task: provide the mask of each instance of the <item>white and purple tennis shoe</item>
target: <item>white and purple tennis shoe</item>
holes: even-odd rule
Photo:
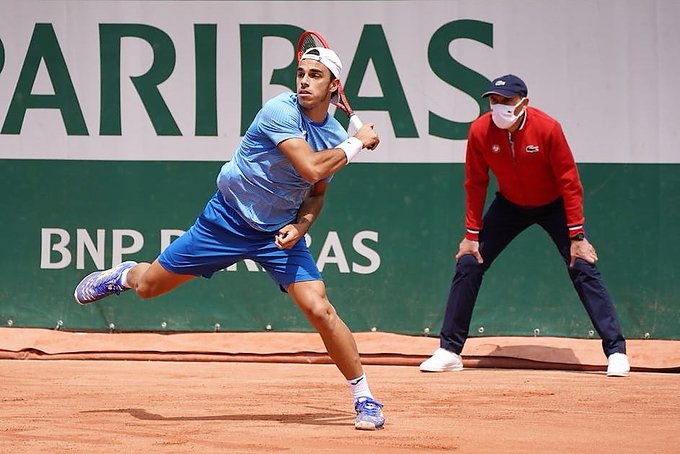
[[[74,291],[74,295],[75,299],[78,304],[85,305],[99,300],[113,294],[117,295],[129,289],[122,285],[122,275],[124,271],[128,270],[138,264],[134,261],[126,261],[108,270],[94,272],[83,278]]]

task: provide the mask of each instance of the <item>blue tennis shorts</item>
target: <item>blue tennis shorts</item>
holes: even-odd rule
[[[290,249],[278,249],[273,241],[277,232],[264,232],[254,229],[232,208],[226,204],[221,193],[217,191],[191,228],[169,245],[158,257],[158,261],[166,270],[179,274],[187,274],[209,278],[216,272],[244,259],[250,259],[260,264],[284,292],[290,283],[323,279],[303,238]]]

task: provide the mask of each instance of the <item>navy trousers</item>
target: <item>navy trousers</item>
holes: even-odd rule
[[[484,274],[498,256],[522,231],[535,224],[540,225],[549,235],[555,244],[567,267],[569,275],[578,295],[602,341],[602,346],[606,357],[615,352],[626,353],[625,342],[615,308],[598,270],[596,266],[581,259],[576,260],[573,267],[569,267],[571,242],[566,225],[566,218],[563,202],[561,198],[550,204],[535,208],[524,208],[513,204],[498,194],[484,216],[484,226],[479,236],[480,252],[484,262],[480,265],[473,256],[468,254],[459,259],[450,289],[442,328],[440,334],[440,344],[442,348],[460,354],[468,335],[473,310]]]

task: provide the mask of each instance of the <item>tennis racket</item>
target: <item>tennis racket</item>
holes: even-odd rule
[[[309,49],[315,47],[322,47],[332,50],[328,43],[319,32],[309,30],[311,31],[306,31],[299,37],[297,47],[297,60],[299,61],[304,53]],[[333,96],[332,103],[344,113],[346,114],[349,119],[350,124],[358,131],[363,125],[363,123],[352,109],[345,95],[343,87],[341,83],[338,84],[337,96]]]

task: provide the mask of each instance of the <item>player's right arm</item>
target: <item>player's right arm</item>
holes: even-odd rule
[[[379,142],[378,134],[374,132],[374,123],[367,123],[356,134],[334,148],[315,152],[303,138],[290,138],[279,143],[278,147],[304,179],[310,182],[315,183],[333,174],[341,168],[348,164],[352,157],[363,148],[375,148]]]
[[[278,144],[278,147],[281,151],[292,164],[301,176],[308,182],[315,183],[331,175],[347,164],[345,153],[341,149],[337,148],[315,152],[304,139],[298,138],[290,138]]]

